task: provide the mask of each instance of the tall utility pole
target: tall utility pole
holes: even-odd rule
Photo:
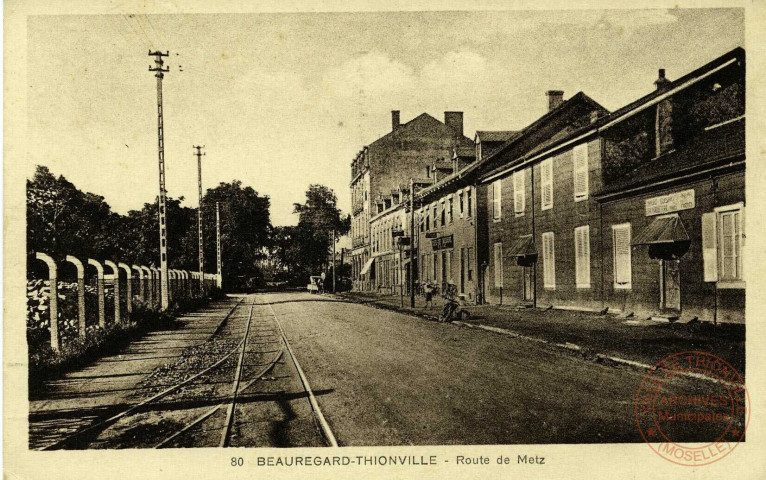
[[[218,287],[222,289],[222,263],[221,240],[220,215],[220,203],[216,201],[216,235],[217,241],[216,245],[217,261],[217,265]]]
[[[332,236],[333,244],[332,257],[333,267],[332,288],[332,292],[336,294],[336,231],[333,227]]]
[[[415,196],[414,187],[414,181],[411,177],[410,184],[410,244],[410,304],[411,308],[415,309],[415,285],[416,263],[417,255],[415,247],[415,240],[416,236],[415,225],[415,204],[414,200]]]
[[[158,201],[159,219],[160,241],[161,310],[166,310],[169,305],[168,278],[167,237],[166,206],[165,171],[164,150],[164,136],[162,90],[162,81],[165,73],[169,71],[169,67],[163,68],[164,63],[163,57],[169,57],[169,52],[163,53],[159,51],[152,52],[150,49],[148,55],[154,57],[155,67],[150,66],[149,71],[154,72],[157,79],[158,139],[159,183],[159,197]]]
[[[198,216],[198,260],[200,276],[202,277],[204,270],[203,236],[202,229],[202,198],[203,200],[202,180],[201,157],[207,154],[200,151],[205,145],[199,146],[200,145],[192,147],[196,149],[196,153],[195,154],[197,158],[198,168],[198,193],[199,197]]]

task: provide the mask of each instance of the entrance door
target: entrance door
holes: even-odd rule
[[[529,301],[530,303],[533,299],[533,280],[532,267],[523,267],[524,276],[523,274],[524,282],[524,301]]]
[[[680,260],[661,260],[661,306],[662,310],[681,311],[680,265]]]

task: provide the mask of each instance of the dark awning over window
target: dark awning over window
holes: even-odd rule
[[[656,218],[633,239],[632,246],[642,245],[669,244],[679,242],[689,242],[689,237],[683,223],[678,215]]]
[[[537,253],[534,241],[531,235],[518,237],[515,242],[511,246],[509,250],[508,255],[514,257],[524,257],[533,255],[537,255]]]

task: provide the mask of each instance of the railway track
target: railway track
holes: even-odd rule
[[[206,367],[176,383],[118,413],[76,432],[40,450],[68,448],[122,448],[223,447],[231,447],[234,427],[240,432],[254,421],[252,411],[244,412],[240,401],[244,395],[262,397],[266,401],[284,404],[286,392],[254,392],[254,386],[267,380],[275,381],[274,377],[265,378],[277,365],[284,365],[283,370],[290,369],[285,360],[293,366],[309,404],[315,432],[322,436],[320,445],[338,446],[337,441],[317,402],[309,383],[291,347],[276,313],[270,303],[258,303],[254,295],[246,315],[234,315],[235,310],[243,308],[242,301],[233,307],[219,327],[215,341],[221,343],[216,360],[207,362]],[[287,373],[279,379],[295,382],[294,376]],[[267,444],[246,446],[272,446]]]

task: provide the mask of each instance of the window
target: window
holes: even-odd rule
[[[446,225],[446,210],[447,210],[446,206],[444,202],[441,202],[440,207],[441,211],[440,218],[441,216],[440,223],[442,227]]]
[[[576,146],[573,150],[574,178],[574,201],[581,201],[588,198],[588,146],[587,143]]]
[[[739,210],[718,212],[718,219],[720,238],[720,263],[721,269],[720,280],[741,280],[741,237],[740,214]]]
[[[625,224],[617,225],[612,225],[613,239],[613,270],[614,280],[613,284],[615,289],[630,289],[632,285],[631,250],[631,226],[629,222]]]
[[[589,236],[589,226],[583,226],[575,229],[575,256],[576,288],[590,288],[590,259]]]
[[[525,171],[518,171],[513,174],[514,198],[514,212],[516,216],[520,216],[524,215],[525,207]]]
[[[492,183],[492,201],[493,219],[498,221],[501,217],[501,178]]]
[[[437,205],[433,205],[432,209],[433,225],[434,228],[438,228],[438,222],[437,209]]]
[[[425,229],[426,231],[430,231],[430,210],[428,209],[426,209],[425,214]]]
[[[543,245],[542,249],[543,259],[544,288],[551,289],[555,289],[555,255],[554,232],[547,232],[542,234],[542,241]]]
[[[464,207],[464,195],[462,191],[458,193],[459,210],[460,216],[463,217],[465,208]]]
[[[503,288],[503,265],[502,246],[502,242],[494,243],[494,282],[496,288]]]
[[[717,281],[720,288],[744,288],[743,278],[743,250],[745,245],[744,226],[744,204],[739,204],[716,208],[714,213],[702,214],[704,281]]]
[[[453,213],[454,215],[453,208],[453,198],[450,194],[450,196],[448,199],[448,219],[449,223],[453,223]]]
[[[466,215],[467,217],[471,217],[473,212],[472,211],[472,189],[469,187],[466,191],[467,204],[466,211]]]
[[[541,177],[541,210],[547,210],[553,208],[553,159],[550,158],[540,163]]]
[[[431,277],[434,281],[438,278],[437,274],[437,270],[438,256],[435,252],[434,254],[430,255],[430,259],[432,267],[432,273]]]

